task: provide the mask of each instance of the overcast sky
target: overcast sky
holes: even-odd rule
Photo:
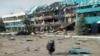
[[[45,4],[50,4],[56,1],[63,1],[61,0],[0,0],[0,16],[10,14],[8,13],[13,13],[25,11],[30,9],[31,7]],[[100,0],[89,0],[90,2],[89,3],[99,2],[100,4]],[[82,0],[75,0],[78,1],[84,1]],[[86,1],[88,0],[83,0]],[[67,1],[69,0],[65,0]]]
[[[9,14],[10,13],[15,12],[19,12],[23,11],[28,10],[32,7],[34,6],[46,4],[50,4],[56,1],[62,1],[60,0],[0,0],[0,16]]]

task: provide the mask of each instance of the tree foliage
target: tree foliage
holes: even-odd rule
[[[22,21],[22,22],[25,26],[26,31],[30,33],[33,32],[35,33],[33,34],[36,34],[34,28],[35,27],[31,25],[31,23],[30,19],[26,18],[23,20]]]
[[[0,32],[7,30],[5,28],[5,26],[3,22],[2,18],[0,18]]]
[[[77,35],[87,35],[89,32],[89,28],[87,24],[86,25],[86,21],[83,14],[81,14],[79,18],[81,19],[78,19],[76,24],[75,29]]]
[[[27,25],[25,26],[30,25],[30,20],[27,18],[26,18],[22,21],[23,23],[23,24]]]
[[[31,26],[30,28],[31,24],[31,22],[28,18],[24,18],[26,19],[22,20],[22,22],[25,26],[25,30],[29,32],[31,32],[31,28],[30,30]]]

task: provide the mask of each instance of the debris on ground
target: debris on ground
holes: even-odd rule
[[[40,51],[37,49],[33,50],[36,51]]]
[[[74,44],[79,45],[82,43],[77,42]]]
[[[59,38],[56,40],[64,40],[64,38]]]
[[[37,36],[37,37],[42,38],[41,36]]]
[[[28,41],[34,41],[30,39],[27,39],[29,40],[25,40]]]
[[[15,38],[14,37],[10,37],[9,40],[15,40]]]
[[[4,54],[8,54],[6,51]]]
[[[39,47],[35,49],[33,50],[35,51],[39,51],[40,47]]]
[[[92,53],[88,50],[82,49],[70,49],[68,52],[71,54],[90,54]]]
[[[28,47],[27,46],[26,51],[30,51],[30,48]]]

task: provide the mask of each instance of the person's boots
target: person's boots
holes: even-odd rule
[[[53,52],[49,51],[49,54],[52,55],[52,53]]]

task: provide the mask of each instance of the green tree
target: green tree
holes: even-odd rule
[[[75,26],[75,30],[77,35],[87,35],[89,32],[89,28],[87,24],[86,25],[86,21],[84,17],[84,14],[82,14],[78,17],[81,19],[78,19]]]
[[[29,32],[31,32],[31,28],[30,30],[31,26],[31,22],[28,18],[24,18],[26,19],[22,20],[22,22],[25,26],[25,30]]]
[[[7,30],[5,28],[5,27],[4,23],[1,17],[0,19],[0,32]]]
[[[34,26],[32,25],[31,24],[30,18],[29,20],[27,17],[23,20],[22,21],[22,22],[25,26],[25,30],[30,33],[33,32],[35,34]]]

